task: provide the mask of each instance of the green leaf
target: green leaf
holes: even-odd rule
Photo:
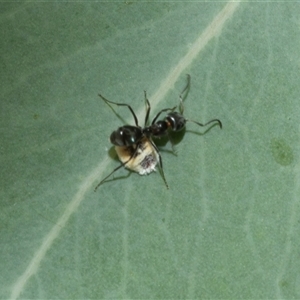
[[[118,2],[112,3],[90,2],[76,3],[25,2],[1,4],[1,83],[2,89],[1,112],[1,160],[0,261],[1,265],[0,298],[55,299],[112,298],[116,299],[269,298],[300,298],[299,229],[299,124],[299,7],[298,3],[194,2]],[[113,107],[114,111],[98,97],[98,92],[111,101],[131,104],[142,125],[145,113],[144,94],[145,89],[152,107],[151,118],[162,109],[179,105],[179,95],[186,83],[186,74],[191,74],[191,87],[184,102],[186,118],[203,123],[215,118],[222,120],[223,127],[203,128],[188,122],[184,133],[178,136],[175,156],[169,143],[158,141],[169,191],[158,171],[144,177],[121,168],[94,192],[94,187],[120,163],[109,140],[110,133],[125,123],[134,124],[132,116],[126,107]]]

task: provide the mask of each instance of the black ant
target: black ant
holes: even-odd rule
[[[123,166],[142,175],[150,173],[155,170],[155,166],[159,163],[160,171],[163,179],[167,188],[169,188],[164,174],[161,155],[157,147],[152,140],[153,137],[158,138],[166,135],[170,131],[178,132],[184,128],[187,122],[192,122],[202,127],[203,127],[215,122],[222,128],[222,122],[218,119],[213,119],[203,124],[192,120],[186,119],[183,116],[184,109],[182,96],[190,86],[190,75],[187,75],[188,81],[186,86],[181,93],[180,96],[179,112],[174,111],[177,107],[163,109],[159,111],[152,121],[150,126],[147,126],[149,118],[151,107],[145,91],[144,92],[146,107],[146,111],[144,127],[139,126],[137,117],[130,105],[123,103],[118,103],[108,100],[99,94],[100,98],[105,101],[106,104],[114,104],[118,106],[126,106],[130,111],[134,119],[135,125],[127,125],[120,127],[110,135],[110,142],[115,145],[115,148],[121,162],[121,164],[117,167],[108,175],[95,187],[95,192],[101,184],[115,172]],[[162,113],[170,111],[163,120],[156,121]]]

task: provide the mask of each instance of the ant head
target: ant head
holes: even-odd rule
[[[187,120],[185,119],[181,113],[177,112],[172,112],[170,113],[169,113],[166,119],[169,124],[169,128],[170,127],[172,131],[181,131],[185,126]]]

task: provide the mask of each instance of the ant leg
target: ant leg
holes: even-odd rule
[[[183,100],[183,95],[186,91],[187,90],[190,88],[191,77],[188,73],[187,76],[187,84],[179,96],[180,100],[179,110],[181,115],[183,115],[184,109],[183,102],[184,98]]]
[[[160,153],[157,147],[153,142],[152,140],[149,140],[151,144],[154,148],[159,157],[159,161],[160,171],[162,177],[167,188],[168,190],[169,188],[169,187],[164,174],[162,160]]]
[[[148,121],[151,108],[149,101],[147,98],[146,91],[144,91],[145,98],[146,104],[146,111],[145,124],[145,128],[146,126]],[[173,111],[175,110],[177,106],[174,106],[176,107],[164,109],[162,110],[156,115],[151,124],[154,124],[159,116],[160,116],[161,113],[167,111]]]
[[[220,128],[222,129],[222,122],[218,119],[213,119],[209,121],[208,122],[203,124],[196,121],[190,120],[186,120],[186,121],[195,123],[196,124],[202,127],[204,127],[214,122],[217,122]]]
[[[145,128],[148,122],[150,112],[151,108],[149,101],[147,98],[146,91],[144,91],[145,100],[146,104],[146,109],[145,122],[144,126]]]
[[[136,154],[138,150],[138,145],[137,145],[135,150],[129,159],[123,163],[122,163],[112,171],[112,172],[99,182],[99,184],[95,187],[94,192],[96,192],[96,191],[101,184],[107,179],[115,172],[121,168],[122,167],[126,165]]]
[[[102,98],[107,104],[109,103],[114,104],[118,106],[124,106],[128,107],[132,114],[133,115],[136,126],[139,127],[138,123],[138,119],[137,119],[136,115],[130,105],[123,103],[117,103],[109,100],[104,97],[100,94],[98,94],[100,98]]]
[[[173,154],[176,156],[177,156],[177,151],[174,143],[169,133],[170,132],[167,132],[168,138],[171,144]]]
[[[98,183],[98,185],[94,188],[94,192],[96,192],[96,191],[101,184],[115,172],[122,167],[127,163],[129,162],[131,158],[129,160],[124,163],[121,164],[116,168],[108,175]]]
[[[155,117],[152,121],[151,125],[152,124],[153,125],[156,121],[162,112],[170,111],[174,111],[177,107],[176,105],[175,107],[171,108],[162,109]]]

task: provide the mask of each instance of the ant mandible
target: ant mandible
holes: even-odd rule
[[[135,125],[125,125],[112,132],[110,139],[111,143],[115,145],[115,148],[121,162],[122,163],[103,179],[99,183],[95,188],[94,191],[108,178],[119,169],[124,166],[133,171],[137,172],[141,175],[148,174],[155,170],[155,166],[159,163],[159,166],[162,177],[167,188],[169,188],[164,174],[162,160],[159,150],[152,140],[153,137],[158,138],[166,135],[170,131],[178,132],[184,128],[187,122],[192,122],[202,127],[204,127],[214,122],[218,124],[221,129],[223,125],[219,119],[213,119],[204,124],[202,123],[184,118],[183,113],[184,109],[183,102],[183,95],[190,86],[191,77],[188,73],[187,78],[187,84],[179,96],[180,100],[179,108],[179,112],[174,111],[177,107],[163,109],[157,113],[152,121],[150,126],[147,126],[149,118],[151,107],[145,91],[144,92],[146,107],[146,111],[144,127],[139,126],[137,117],[131,106],[125,103],[118,103],[108,100],[100,94],[99,95],[102,100],[107,104],[114,104],[118,106],[126,106],[130,111],[134,119]],[[170,111],[163,120],[156,121],[162,113]]]

